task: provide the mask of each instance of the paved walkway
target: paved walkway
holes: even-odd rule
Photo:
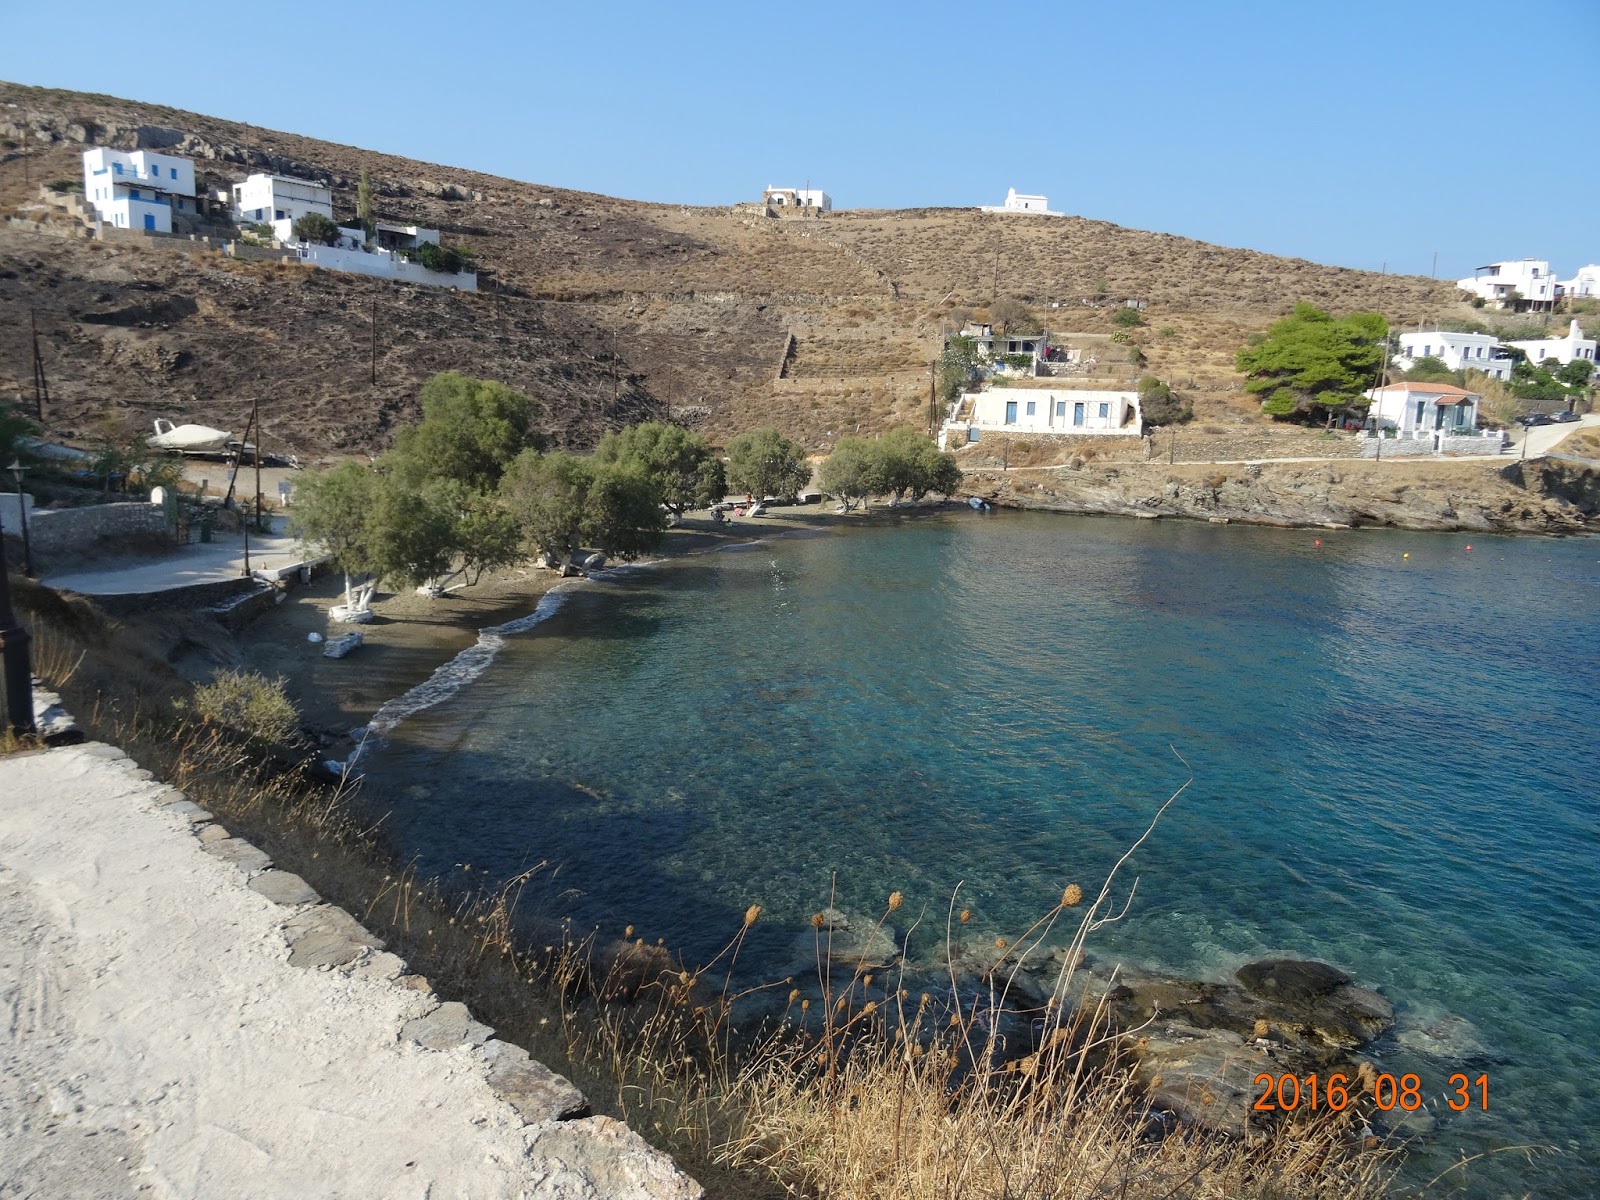
[[[264,854],[222,830],[179,793],[153,781],[111,746],[89,745],[0,758],[0,1195],[52,1200],[140,1197],[242,1200],[607,1197],[611,1200],[698,1200],[700,1188],[618,1121],[581,1115],[582,1097],[568,1084],[489,1035],[459,1004],[444,1003],[341,910],[323,905],[298,877],[272,870]]]
[[[139,594],[238,579],[245,574],[245,540],[242,534],[218,534],[212,543],[195,543],[177,548],[173,554],[154,559],[147,558],[103,564],[92,569],[51,575],[41,580],[46,586],[87,595],[116,595]],[[253,535],[249,541],[249,564],[251,572],[283,572],[297,567],[307,559],[307,550],[295,539],[282,532],[281,519],[275,519],[278,532],[268,535]]]

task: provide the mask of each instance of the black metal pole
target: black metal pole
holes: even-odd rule
[[[30,540],[26,498],[23,493],[22,486],[22,472],[14,466],[13,473],[17,486],[17,492],[19,507],[19,514],[24,552],[24,573],[30,578],[34,577],[34,570],[31,558],[31,544]]]
[[[8,727],[18,737],[36,732],[33,709],[31,660],[29,646],[31,639],[14,614],[10,597],[8,567],[4,560],[3,526],[0,526],[0,661],[3,665],[3,689]]]

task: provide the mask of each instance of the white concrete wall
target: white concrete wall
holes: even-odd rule
[[[166,233],[172,233],[171,208],[167,203],[153,199],[134,198],[124,193],[116,199],[96,206],[103,220],[116,227],[136,231]],[[147,215],[153,218],[147,230],[145,219]]]
[[[1027,388],[997,388],[986,392],[966,394],[962,399],[972,402],[973,412],[970,424],[980,429],[1020,433],[1090,434],[1138,436],[1141,431],[1137,392],[1054,390]]]
[[[1434,432],[1440,393],[1386,388],[1367,391],[1366,396],[1371,402],[1367,415],[1381,428],[1397,430],[1403,433]],[[1461,413],[1459,423],[1455,412],[1447,413],[1445,420],[1448,428],[1455,428],[1459,424],[1468,429],[1475,428],[1479,400],[1474,397],[1464,406],[1446,406]]]
[[[1445,331],[1423,331],[1401,334],[1399,338],[1401,352],[1394,361],[1400,369],[1409,371],[1420,357],[1435,357],[1440,359],[1452,370],[1470,369],[1480,371],[1495,378],[1510,378],[1510,363],[1508,359],[1493,357],[1499,341],[1493,335]]]
[[[1547,261],[1527,259],[1492,264],[1472,278],[1458,280],[1458,287],[1481,296],[1487,300],[1496,300],[1504,297],[1507,289],[1515,289],[1525,301],[1548,303],[1555,299],[1555,280]]]
[[[356,250],[318,245],[297,246],[300,260],[326,269],[471,291],[477,291],[476,272],[464,272],[454,275],[427,270],[419,264],[408,262],[393,252]]]
[[[234,188],[234,217],[241,222],[274,224],[282,219],[291,222],[310,211],[331,219],[333,215],[331,190],[314,182],[256,172]]]
[[[1509,344],[1525,352],[1531,364],[1535,366],[1548,362],[1566,363],[1577,357],[1591,362],[1596,361],[1596,340],[1584,338],[1575,318],[1570,324],[1568,332],[1562,337],[1536,340],[1516,341]]]
[[[1587,265],[1579,269],[1572,279],[1560,282],[1560,287],[1564,295],[1579,298],[1587,298],[1600,297],[1600,265]]]

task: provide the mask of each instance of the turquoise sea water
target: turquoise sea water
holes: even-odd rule
[[[838,533],[807,533],[625,573],[567,592],[548,619],[509,639],[470,686],[395,725],[368,762],[367,802],[387,813],[389,835],[428,870],[509,874],[537,860],[561,865],[551,902],[584,923],[663,937],[693,962],[716,953],[751,902],[765,909],[743,963],[779,972],[796,934],[836,884],[841,908],[876,915],[891,889],[906,894],[905,916],[927,913],[920,951],[933,952],[955,886],[982,929],[1011,933],[1054,902],[1066,882],[1096,883],[1191,771],[1194,780],[1134,859],[1138,890],[1130,915],[1091,949],[1143,964],[1222,979],[1249,958],[1285,954],[1328,959],[1392,998],[1409,1024],[1462,1015],[1489,1047],[1490,1111],[1449,1117],[1416,1152],[1412,1175],[1424,1179],[1459,1155],[1523,1142],[1557,1146],[1557,1156],[1497,1155],[1464,1176],[1471,1195],[1600,1196],[1600,1143],[1586,1127],[1600,1095],[1600,754],[1600,649],[1592,622],[1600,590],[1600,541],[1301,531],[965,511]],[[1460,1064],[1417,1057],[1394,1045],[1380,1048],[1385,1069],[1417,1071],[1435,1094]]]

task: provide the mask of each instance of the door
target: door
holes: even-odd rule
[[[1082,427],[1085,423],[1085,406],[1083,402],[1075,402],[1073,413],[1073,426]]]
[[[1007,401],[1005,408],[1005,423],[1009,425],[1017,423],[1017,401]]]
[[[143,228],[147,231],[155,231],[155,220],[153,214],[146,213],[143,217]]]

